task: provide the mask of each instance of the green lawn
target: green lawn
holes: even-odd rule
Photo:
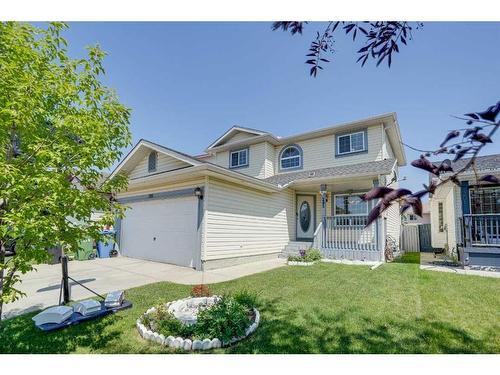
[[[212,290],[217,293],[228,292],[244,288],[260,293],[261,303],[258,307],[262,315],[261,325],[251,337],[234,346],[216,352],[237,353],[500,353],[500,279],[485,278],[419,270],[417,256],[409,255],[401,261],[384,265],[372,271],[368,267],[319,263],[311,267],[283,267],[275,270],[212,286]],[[140,314],[156,303],[180,298],[189,295],[190,287],[169,283],[157,283],[128,290],[128,297],[134,304],[133,308],[93,322],[88,322],[53,333],[43,333],[33,326],[30,314],[0,323],[0,353],[148,353],[171,352],[167,349],[140,339],[135,327],[135,321]]]

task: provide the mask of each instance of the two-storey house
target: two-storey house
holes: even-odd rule
[[[294,245],[319,247],[326,257],[339,259],[384,260],[383,248],[388,235],[397,243],[399,239],[400,219],[397,205],[392,206],[377,223],[365,228],[367,217],[373,203],[363,201],[360,196],[375,186],[397,187],[398,167],[405,165],[406,161],[396,115],[391,113],[286,137],[279,137],[265,131],[235,126],[211,143],[202,155],[191,156],[142,139],[116,168],[111,177],[119,173],[126,173],[130,179],[128,189],[118,195],[118,199],[129,207],[125,218],[118,223],[120,252],[124,256],[146,259],[202,269],[215,268],[277,256]]]

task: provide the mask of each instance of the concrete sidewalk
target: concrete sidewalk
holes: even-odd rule
[[[102,295],[115,290],[122,290],[162,281],[191,285],[199,284],[203,281],[207,284],[222,282],[273,269],[285,265],[287,260],[279,258],[245,264],[203,272],[188,268],[167,264],[123,257],[116,258],[97,259],[89,261],[72,261],[68,264],[69,276]],[[22,276],[22,282],[19,286],[22,291],[26,293],[26,297],[4,306],[4,317],[10,317],[54,305],[58,303],[61,278],[61,264],[51,265],[44,264],[36,266],[37,270]],[[93,297],[93,293],[77,285],[71,288],[71,300],[77,300]]]

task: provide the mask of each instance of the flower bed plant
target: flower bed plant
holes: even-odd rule
[[[320,251],[317,249],[310,249],[306,250],[300,250],[298,256],[289,256],[288,259],[288,264],[293,265],[311,265],[313,264],[317,261],[321,260],[322,257]]]
[[[163,345],[186,350],[205,350],[229,345],[248,336],[257,328],[260,318],[259,312],[255,308],[256,296],[251,293],[244,291],[233,295],[202,297],[189,297],[185,299],[170,302],[166,304],[161,304],[151,308],[137,320],[137,327],[142,337]],[[184,311],[191,309],[195,318],[186,320],[185,315],[190,315]]]

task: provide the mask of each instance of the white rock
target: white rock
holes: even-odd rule
[[[202,348],[203,350],[207,350],[212,348],[212,342],[211,340],[207,338],[208,339],[204,339],[202,343]]]
[[[172,346],[175,348],[182,348],[184,343],[184,342],[183,338],[179,337],[178,337],[174,339]]]
[[[213,338],[215,339],[212,339],[212,348],[220,348],[222,346],[222,342],[217,338]]]
[[[186,339],[184,340],[183,349],[186,350],[191,350],[192,346],[192,340],[188,339]]]
[[[198,350],[202,349],[203,345],[202,341],[198,340],[194,340],[192,343],[192,350]]]
[[[168,336],[165,340],[165,345],[171,347],[172,347],[173,343],[175,339],[173,336]]]
[[[159,335],[159,339],[158,343],[162,345],[165,345],[165,336],[162,334]]]
[[[255,323],[257,323],[257,326],[259,324],[260,320],[260,314],[258,310],[254,309],[255,313]]]

